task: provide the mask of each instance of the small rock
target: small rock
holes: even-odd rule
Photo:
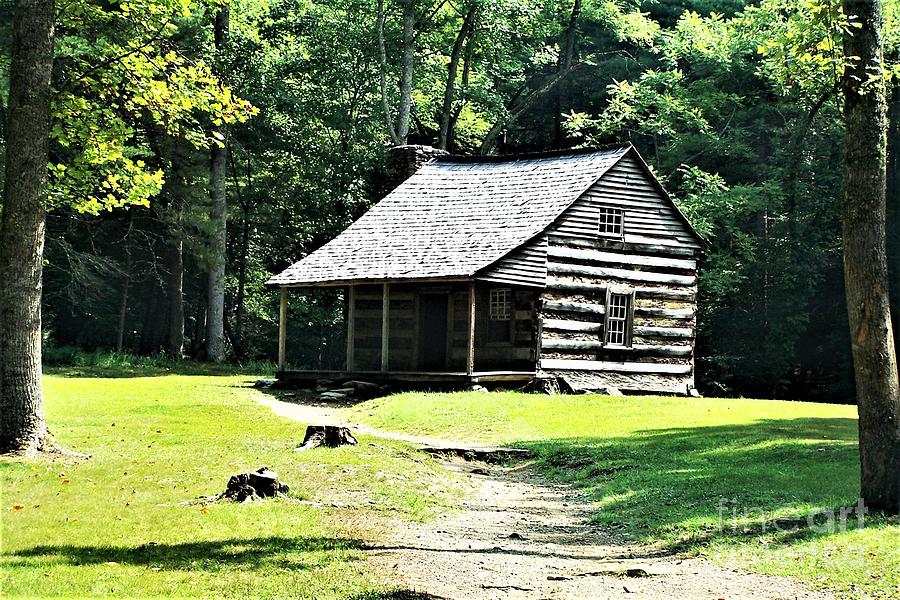
[[[376,392],[381,390],[380,385],[370,382],[353,380],[345,383],[346,386],[357,390],[364,391]]]
[[[648,577],[651,575],[647,571],[641,568],[629,568],[624,571],[624,575],[627,577],[631,577],[635,578],[640,577]]]
[[[518,539],[520,540],[525,538],[522,535],[517,532],[513,532],[507,537],[510,539]]]
[[[356,390],[355,388],[349,387],[342,387],[344,388],[339,388],[331,390],[330,389],[330,393],[338,393],[346,395],[352,395]]]

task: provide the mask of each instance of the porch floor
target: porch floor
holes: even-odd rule
[[[377,382],[435,383],[464,384],[509,382],[516,383],[527,383],[536,377],[536,371],[476,371],[471,373],[461,372],[425,372],[403,371],[352,371],[328,370],[284,370],[275,372],[275,377],[280,380],[293,381],[313,381],[317,379],[346,380],[356,379]]]

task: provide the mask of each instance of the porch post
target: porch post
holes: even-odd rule
[[[384,282],[383,287],[382,312],[381,353],[381,371],[384,372],[388,371],[389,359],[389,306],[390,302],[389,293],[389,284]]]
[[[279,328],[278,347],[278,367],[279,371],[284,371],[286,366],[286,333],[288,308],[287,291],[287,287],[280,287],[280,294]]]
[[[467,374],[471,375],[474,371],[474,364],[475,328],[476,309],[475,294],[475,285],[474,281],[469,281],[469,288],[468,309],[469,314],[468,323]]]
[[[354,367],[355,325],[355,309],[356,299],[355,286],[351,284],[347,290],[347,299],[348,305],[346,313],[347,317],[346,330],[346,370],[349,372],[353,371]]]

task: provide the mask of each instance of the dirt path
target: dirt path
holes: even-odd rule
[[[509,599],[686,598],[809,599],[832,598],[828,594],[812,591],[790,578],[756,575],[718,567],[707,560],[655,554],[649,548],[614,539],[589,522],[595,508],[570,487],[546,482],[528,468],[511,468],[453,461],[444,464],[469,478],[474,490],[459,511],[420,526],[398,521],[391,537],[371,546],[372,561],[387,575],[390,584],[438,598],[457,599]],[[303,423],[338,424],[335,407],[326,405],[294,404],[261,396],[258,400],[280,415]],[[426,445],[460,445],[451,441],[417,437],[352,425],[359,432]]]
[[[289,402],[276,399],[270,396],[258,394],[254,397],[258,403],[270,407],[275,414],[301,423],[321,425],[341,425],[349,427],[355,432],[393,440],[402,441],[423,446],[448,447],[473,446],[470,442],[412,435],[394,431],[377,429],[361,423],[348,423],[338,418],[338,411],[344,406],[331,403],[311,402]]]

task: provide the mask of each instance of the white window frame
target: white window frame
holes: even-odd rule
[[[621,208],[607,205],[600,205],[598,213],[598,235],[609,238],[620,239],[624,238],[625,211]]]
[[[613,348],[632,348],[634,304],[634,289],[610,287],[607,290],[604,315],[603,340],[603,346]],[[611,323],[622,324],[621,331],[616,325],[616,332],[617,336],[615,341],[610,341]],[[618,302],[624,298],[624,306]]]
[[[509,321],[512,317],[512,292],[511,288],[492,288],[489,292],[489,316],[491,321]]]

